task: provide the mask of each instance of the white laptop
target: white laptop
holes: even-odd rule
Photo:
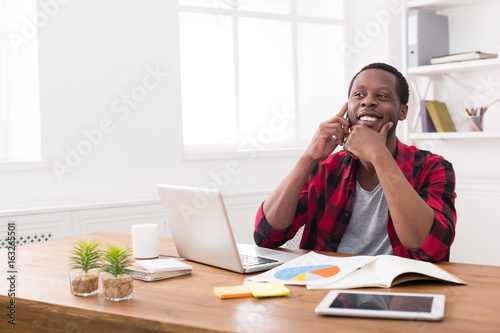
[[[247,244],[236,244],[231,228],[222,196],[218,190],[157,184],[158,190],[163,205],[178,254],[186,259],[240,273],[251,273],[270,269],[297,257],[298,255],[290,253],[269,249]]]

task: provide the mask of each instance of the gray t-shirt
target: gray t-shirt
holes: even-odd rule
[[[388,206],[380,183],[371,191],[366,191],[356,181],[356,192],[353,211],[349,224],[338,247],[337,252],[345,253],[369,255],[390,254],[394,254],[387,231],[388,211]]]

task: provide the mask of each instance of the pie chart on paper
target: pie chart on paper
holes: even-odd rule
[[[311,266],[303,266],[287,268],[282,270],[277,271],[274,276],[277,279],[285,281],[305,281],[303,282],[318,280],[331,277],[339,273],[341,269],[337,266],[333,265],[315,265]]]

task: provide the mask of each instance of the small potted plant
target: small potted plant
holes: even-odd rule
[[[120,301],[129,299],[132,297],[133,285],[133,279],[128,268],[132,263],[130,249],[124,245],[108,245],[103,255],[104,262],[101,268],[102,273],[101,276],[101,288],[103,296],[105,299],[113,301]]]
[[[98,290],[99,272],[101,256],[101,252],[99,248],[99,243],[95,240],[90,239],[86,240],[82,239],[74,244],[70,259],[70,273],[69,271],[71,292],[73,295],[84,296],[88,296],[96,294]]]

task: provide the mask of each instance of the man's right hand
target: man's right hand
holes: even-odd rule
[[[318,161],[327,157],[333,152],[338,145],[343,145],[345,137],[349,134],[350,122],[344,117],[347,111],[348,102],[346,102],[338,114],[326,121],[320,124],[309,145],[304,154],[307,158],[314,161]]]
[[[313,169],[316,165],[318,161],[329,156],[338,145],[343,145],[345,136],[349,133],[350,124],[348,120],[344,118],[347,111],[347,102],[336,116],[319,125],[319,127],[305,152],[291,171],[263,204],[263,208],[268,224],[277,229],[284,229],[290,226],[293,222],[300,196],[305,184]]]

